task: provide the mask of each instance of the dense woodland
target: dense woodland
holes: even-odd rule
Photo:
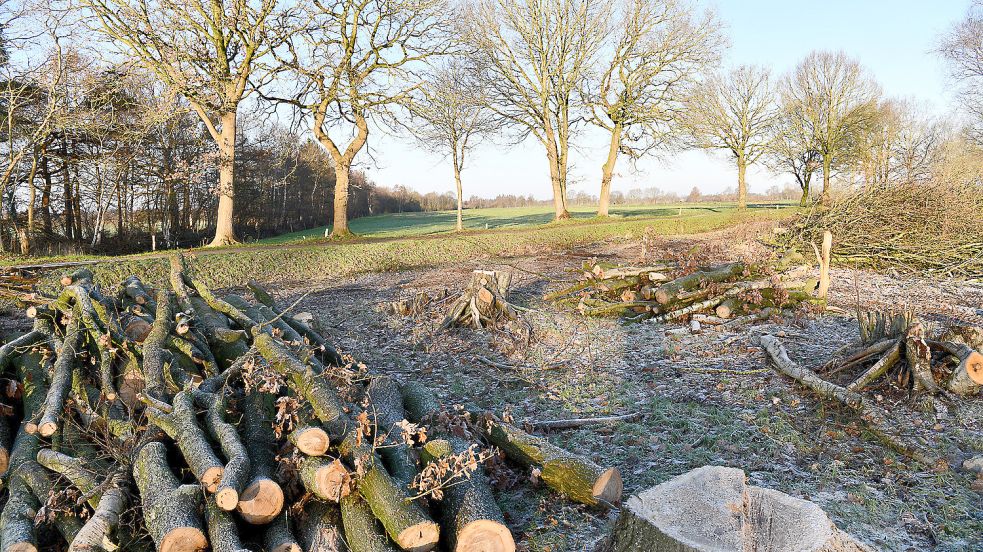
[[[980,4],[939,41],[938,56],[948,61],[963,101],[948,117],[934,115],[913,100],[887,97],[860,61],[838,52],[812,52],[788,75],[773,75],[767,68],[744,66],[717,71],[727,40],[713,14],[674,0],[625,0],[612,5],[584,0],[479,0],[449,5],[440,0],[340,0],[312,5],[281,0],[225,0],[216,11],[190,9],[178,0],[85,0],[68,3],[1,0],[0,109],[5,117],[0,132],[0,247],[11,253],[122,252],[181,246],[217,245],[332,223],[334,236],[345,237],[349,218],[389,212],[538,204],[532,197],[465,198],[461,175],[473,145],[490,136],[539,142],[549,163],[556,219],[567,218],[569,205],[595,203],[603,217],[611,204],[712,200],[790,199],[793,194],[775,187],[759,197],[747,195],[746,169],[757,164],[795,177],[802,205],[826,200],[835,188],[898,184],[980,183],[979,84],[983,72]],[[720,151],[734,162],[736,187],[720,195],[704,196],[697,187],[685,197],[651,188],[611,193],[611,182],[618,166],[652,154],[667,155],[688,147]],[[453,163],[458,193],[426,194],[374,184],[356,167],[386,153],[369,149],[377,129],[411,138]],[[597,193],[568,193],[569,152],[588,126],[611,136]]]

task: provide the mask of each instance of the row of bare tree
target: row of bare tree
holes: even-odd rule
[[[550,170],[556,219],[568,218],[568,166],[578,131],[590,124],[609,134],[609,152],[602,166],[598,213],[607,216],[617,161],[688,148],[724,150],[736,161],[739,206],[747,203],[746,169],[757,162],[794,175],[807,202],[813,177],[822,174],[822,198],[829,194],[834,176],[850,182],[928,181],[941,171],[952,149],[979,145],[978,135],[949,120],[927,116],[912,102],[883,97],[875,80],[859,62],[841,53],[811,53],[790,74],[774,79],[766,68],[743,66],[727,71],[716,70],[726,41],[713,14],[700,12],[682,0],[470,0],[456,5],[443,0],[85,0],[72,1],[0,0],[3,47],[4,162],[0,198],[16,226],[21,205],[27,222],[15,230],[29,240],[38,227],[53,233],[54,187],[61,185],[61,233],[78,240],[85,219],[94,245],[107,230],[136,225],[161,230],[170,244],[177,229],[192,233],[214,228],[213,246],[235,242],[237,229],[302,227],[318,217],[332,216],[334,237],[346,237],[353,203],[368,203],[367,185],[352,168],[374,129],[405,133],[452,160],[457,185],[458,229],[463,205],[461,176],[468,154],[482,139],[501,132],[517,143],[531,136],[542,145]],[[969,114],[981,118],[978,81],[982,78],[980,6],[976,4],[938,47],[965,86]],[[266,119],[291,118],[290,130],[262,123]],[[309,131],[317,147],[298,136]]]

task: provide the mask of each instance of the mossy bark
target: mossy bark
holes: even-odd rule
[[[341,514],[346,540],[352,552],[395,552],[400,549],[392,543],[377,522],[370,507],[362,497],[356,494],[352,494],[343,498],[340,506]]]
[[[342,533],[342,520],[339,505],[315,501],[311,501],[304,507],[304,516],[299,533],[305,551],[342,552],[347,550]],[[371,522],[375,523],[369,510],[368,514]]]
[[[227,511],[234,510],[238,503],[239,495],[248,483],[251,474],[250,463],[246,448],[240,438],[234,425],[226,421],[226,403],[220,394],[212,394],[197,390],[192,390],[194,401],[199,407],[206,409],[205,420],[209,435],[218,442],[226,461],[220,482],[215,491],[215,501],[220,508]]]
[[[462,479],[453,481],[444,488],[444,495],[440,503],[442,533],[449,549],[458,552],[474,550],[511,552],[515,550],[514,540],[505,523],[502,512],[495,500],[482,466],[478,466],[476,470]],[[442,458],[465,452],[469,446],[463,439],[451,438],[447,440],[440,439],[428,441],[424,446],[421,455],[425,464]]]
[[[140,494],[145,525],[159,552],[170,552],[174,550],[205,550],[208,544],[200,514],[202,502],[201,486],[195,485],[181,485],[169,468],[165,446],[158,442],[150,442],[142,447],[136,456],[133,467],[133,476]]]
[[[166,412],[153,406],[148,406],[146,412],[151,421],[161,428],[176,442],[193,474],[205,487],[210,492],[215,492],[221,481],[225,467],[215,454],[204,432],[198,423],[190,392],[183,391],[174,396],[171,412]]]
[[[418,471],[406,443],[407,437],[399,425],[404,419],[403,400],[397,383],[386,375],[373,378],[367,389],[367,395],[371,406],[371,410],[375,415],[376,432],[386,433],[386,438],[377,449],[389,473],[396,479],[405,485],[412,482]]]

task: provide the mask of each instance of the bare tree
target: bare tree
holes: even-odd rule
[[[740,209],[746,208],[747,199],[746,168],[758,161],[769,149],[777,119],[774,98],[774,90],[767,69],[751,66],[741,66],[725,74],[711,77],[697,89],[688,102],[684,121],[692,143],[701,148],[726,150],[734,157],[738,171],[738,205]]]
[[[330,155],[336,171],[332,238],[346,238],[353,235],[348,227],[348,204],[351,169],[355,158],[368,141],[370,119],[384,120],[424,82],[424,75],[419,72],[422,62],[448,51],[450,44],[447,28],[449,12],[442,0],[314,0],[291,18],[289,38],[283,49],[274,53],[281,64],[278,75],[285,91],[269,98],[294,106],[310,125],[317,140]]]
[[[656,149],[668,146],[678,126],[674,124],[683,108],[685,96],[699,74],[719,59],[719,49],[724,41],[717,31],[719,25],[709,12],[698,18],[691,7],[676,0],[624,0],[619,7],[611,46],[605,63],[607,67],[597,80],[588,84],[585,92],[591,109],[591,121],[610,134],[608,154],[603,165],[598,216],[608,216],[611,181],[619,153],[635,160]]]
[[[983,144],[983,1],[975,0],[964,18],[953,26],[947,34],[943,36],[937,51],[948,61],[952,75],[961,84],[961,95],[964,107],[972,119],[972,136],[978,143]]]
[[[96,15],[102,32],[174,91],[182,95],[201,119],[219,150],[218,211],[215,236],[210,245],[219,246],[236,242],[233,226],[236,120],[239,106],[248,91],[247,84],[260,59],[267,51],[267,25],[277,0],[81,0]]]
[[[814,52],[806,57],[782,83],[782,95],[784,104],[799,116],[814,141],[822,158],[823,188],[820,200],[825,202],[829,198],[831,173],[838,163],[847,161],[851,155],[855,136],[864,129],[876,115],[877,100],[880,94],[879,87],[858,62],[842,53]]]
[[[948,135],[946,124],[934,117],[925,115],[924,110],[910,101],[887,99],[879,103],[873,115],[854,137],[853,165],[860,171],[866,184],[908,183],[928,181],[941,153],[941,148]]]
[[[415,120],[423,124],[411,126],[412,133],[427,150],[439,152],[451,158],[456,186],[457,208],[456,230],[463,230],[463,194],[461,176],[467,156],[483,136],[495,131],[497,121],[481,94],[480,87],[475,86],[464,63],[459,59],[453,59],[438,70],[420,90],[418,95],[407,105]]]
[[[509,125],[517,131],[519,140],[532,135],[544,146],[550,170],[556,220],[569,218],[567,207],[567,176],[571,137],[575,123],[582,119],[582,105],[577,92],[594,61],[604,38],[608,22],[608,8],[598,0],[478,0],[463,19],[463,35],[475,49],[474,60],[491,108]]]
[[[767,166],[777,173],[785,172],[793,175],[801,191],[800,206],[807,206],[811,193],[811,182],[813,177],[821,168],[821,156],[810,126],[806,124],[798,104],[783,97],[780,101],[777,119],[773,130],[774,134],[764,159]]]

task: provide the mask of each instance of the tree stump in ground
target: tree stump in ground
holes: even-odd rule
[[[706,465],[629,498],[608,540],[601,549],[607,552],[638,552],[656,550],[687,552],[763,551],[865,552],[871,550],[837,529],[824,512],[814,503],[792,497],[777,491],[746,485],[744,472],[739,469]]]
[[[903,338],[905,334],[915,317],[914,312],[909,310],[901,311],[858,311],[858,321],[862,344],[869,344],[886,339]]]
[[[511,280],[511,275],[505,272],[497,271],[475,270],[468,286],[462,293],[461,297],[452,305],[441,324],[441,329],[446,329],[454,326],[482,328],[497,325],[503,318],[507,320],[514,320],[518,318],[516,309],[507,300],[508,290]]]

